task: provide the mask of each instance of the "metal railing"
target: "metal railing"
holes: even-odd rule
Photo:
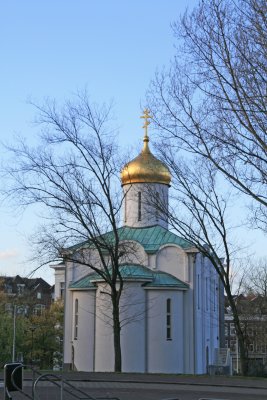
[[[116,397],[94,397],[89,395],[89,394],[78,388],[60,375],[49,373],[42,374],[31,366],[29,366],[22,364],[16,364],[12,370],[10,376],[5,375],[4,389],[5,393],[5,400],[12,400],[11,392],[16,391],[20,392],[24,396],[31,400],[39,400],[40,398],[37,393],[37,388],[39,383],[44,381],[49,383],[55,386],[59,389],[60,396],[60,400],[64,400],[64,394],[67,394],[72,397],[79,400],[121,400]],[[31,395],[24,391],[22,382],[18,382],[16,376],[19,369],[23,370],[25,368],[31,369],[33,374],[32,381]],[[37,379],[35,375],[39,375]],[[5,367],[13,364],[8,364]]]
[[[232,363],[230,354],[230,350],[226,348],[218,348],[214,350],[214,363],[209,365],[208,366],[208,371],[209,375],[232,375]]]

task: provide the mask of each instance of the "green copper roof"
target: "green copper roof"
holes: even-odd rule
[[[160,226],[156,225],[151,227],[141,228],[134,228],[125,226],[118,229],[119,237],[121,241],[126,240],[132,240],[140,243],[144,248],[147,253],[153,253],[157,252],[160,247],[167,244],[175,244],[179,246],[184,249],[188,249],[194,246],[190,242],[178,236],[164,228]],[[112,245],[114,241],[114,236],[113,232],[108,232],[102,236],[103,242],[104,243]],[[72,247],[71,246],[70,250],[77,250],[81,247],[90,246],[89,242],[84,242],[80,244]]]
[[[159,271],[153,273],[153,281],[146,284],[144,285],[147,287],[162,287],[167,288],[165,287],[172,288],[170,287],[184,289],[188,289],[189,285],[185,283],[172,275],[165,272]]]
[[[124,264],[120,266],[120,271],[122,278],[126,281],[133,280],[131,281],[136,281],[140,280],[144,282],[145,287],[165,288],[169,288],[188,289],[188,285],[172,275],[164,272],[158,271],[154,271],[144,266],[136,264]],[[96,273],[90,273],[76,282],[70,284],[69,289],[89,289],[96,288],[93,282],[103,281],[102,277]]]
[[[162,245],[169,244],[175,244],[185,249],[192,247],[191,243],[179,237],[173,233],[162,227],[157,225],[158,226],[154,226],[145,228],[136,228],[126,227],[119,228],[119,235],[121,240],[133,240],[139,242],[144,248],[146,252],[151,253],[156,252]]]
[[[152,280],[153,278],[152,271],[146,267],[143,266],[138,264],[124,264],[119,267],[120,273],[123,279],[126,280]],[[103,281],[103,278],[99,275],[97,273],[93,273],[90,278],[91,282],[96,281]]]
[[[69,288],[82,289],[96,289],[96,287],[91,281],[91,274],[89,274],[75,282],[70,284],[69,287]]]

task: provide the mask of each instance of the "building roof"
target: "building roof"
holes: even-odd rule
[[[94,289],[96,288],[95,284],[91,282],[92,275],[95,275],[93,274],[89,274],[75,282],[70,284],[69,287],[71,289]]]
[[[32,278],[22,277],[19,275],[15,275],[17,276],[0,276],[0,287],[4,287],[7,285],[14,288],[18,285],[23,285],[29,290],[34,291],[41,288],[44,291],[50,291],[52,286],[48,283],[42,278],[41,277],[37,278]]]
[[[154,253],[158,251],[161,246],[168,244],[172,244],[177,245],[185,250],[194,247],[192,243],[180,237],[166,229],[158,225],[153,225],[155,226],[140,228],[136,228],[124,226],[118,229],[118,233],[120,241],[135,241],[141,244],[144,248],[147,253]],[[112,231],[105,234],[99,239],[103,241],[103,246],[108,244],[111,245],[114,241],[114,235]],[[68,249],[72,251],[78,250],[81,248],[90,247],[90,241],[87,241],[71,247]]]
[[[137,264],[124,264],[120,266],[120,271],[122,278],[126,281],[142,281],[145,287],[154,288],[169,288],[184,289],[188,289],[188,284],[187,284],[170,274],[160,271],[154,271],[144,266]],[[103,278],[97,273],[93,272],[80,279],[77,281],[70,284],[69,288],[72,289],[83,290],[96,288],[95,283],[103,281]]]
[[[64,270],[66,267],[64,262],[59,262],[61,263],[53,264],[49,265],[49,267],[54,269],[55,271],[58,270]]]
[[[148,287],[153,287],[158,288],[162,287],[166,288],[167,287],[169,288],[174,287],[172,288],[188,289],[189,285],[170,274],[162,271],[158,271],[153,273],[153,281],[146,284],[145,286]]]
[[[133,240],[139,242],[144,248],[146,252],[151,253],[157,252],[161,246],[168,244],[175,244],[179,246],[184,249],[189,249],[187,248],[193,247],[191,243],[184,239],[179,237],[173,233],[162,227],[158,225],[154,225],[156,226],[141,228],[134,228],[125,226],[119,229],[120,240]]]
[[[153,276],[152,271],[148,268],[144,266],[137,264],[122,264],[124,265],[120,265],[119,269],[121,275],[124,280],[136,280],[149,281],[153,280]],[[93,273],[91,277],[91,281],[103,281],[103,279],[99,274],[95,273]]]
[[[145,135],[144,140],[144,146],[140,154],[135,158],[131,161],[125,165],[121,173],[121,177],[122,185],[138,183],[159,183],[169,185],[171,180],[171,175],[169,170],[167,166],[161,161],[154,156],[151,152],[148,145],[149,139],[147,135]]]
[[[34,307],[39,304],[49,308],[52,298],[53,287],[42,278],[32,278],[22,277],[19,275],[15,276],[0,276],[0,289],[7,297],[12,298],[20,298],[20,302],[26,304],[30,307]]]

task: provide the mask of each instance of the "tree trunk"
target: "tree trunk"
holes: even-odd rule
[[[246,342],[243,330],[241,326],[240,320],[237,308],[236,307],[235,301],[232,295],[230,288],[227,290],[229,288],[225,288],[229,303],[232,311],[234,324],[239,346],[240,362],[241,375],[247,376],[248,372],[248,358]]]
[[[115,292],[112,297],[113,309],[113,328],[114,348],[114,354],[115,358],[114,369],[115,372],[120,372],[122,371],[121,350],[120,331],[121,331],[120,321],[119,308],[119,304],[117,299],[117,295]]]

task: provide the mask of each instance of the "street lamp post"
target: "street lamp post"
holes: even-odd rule
[[[20,309],[24,310],[24,306],[20,306],[14,305],[13,316],[13,335],[12,352],[12,362],[15,362],[16,348],[16,316],[19,309],[20,311]]]
[[[31,365],[33,365],[33,335],[36,328],[35,326],[32,326],[29,328],[31,332]]]
[[[237,360],[236,364],[237,374],[239,374],[239,347],[238,338],[236,335],[236,356]]]
[[[15,360],[16,343],[16,317],[17,307],[18,306],[14,305],[13,316],[13,336],[12,353],[12,361],[14,364]]]

